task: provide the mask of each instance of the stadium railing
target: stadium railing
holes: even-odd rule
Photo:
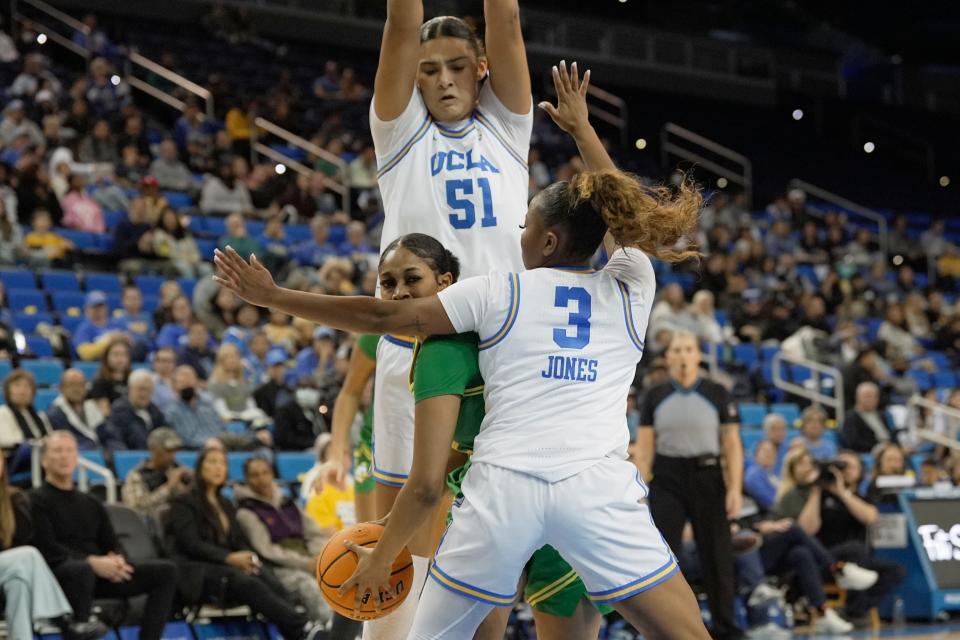
[[[661,153],[663,166],[672,166],[669,161],[671,157],[694,163],[699,168],[710,172],[742,187],[747,199],[747,207],[752,205],[753,172],[752,162],[745,156],[708,138],[676,124],[668,121],[661,131]]]
[[[815,404],[834,408],[837,425],[843,424],[844,414],[843,378],[841,371],[835,367],[819,363],[815,361],[787,354],[779,350],[772,358],[772,381],[774,386],[786,392],[808,399]],[[784,377],[784,364],[790,371],[790,379]],[[823,392],[825,387],[830,388],[830,393]],[[831,385],[823,384],[830,379]]]
[[[802,180],[795,178],[789,182],[789,187],[800,189],[808,195],[845,210],[845,212],[865,218],[877,225],[877,237],[880,250],[886,255],[888,244],[888,227],[886,218],[880,213],[851,201],[837,194]]]

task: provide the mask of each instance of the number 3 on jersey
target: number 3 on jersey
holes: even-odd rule
[[[455,229],[470,229],[476,224],[476,206],[472,197],[477,191],[474,187],[475,182],[482,200],[483,215],[481,221],[481,227],[493,227],[497,225],[497,220],[494,215],[491,188],[488,178],[479,178],[475,179],[465,179],[447,180],[445,184],[447,203],[454,212],[449,215],[450,222]]]
[[[568,328],[554,328],[553,333],[554,342],[561,348],[581,349],[589,343],[590,339],[591,296],[587,290],[581,287],[557,286],[555,292],[555,307],[567,309],[573,303],[577,303],[577,310],[569,312],[568,325],[575,330],[574,335],[570,336]]]

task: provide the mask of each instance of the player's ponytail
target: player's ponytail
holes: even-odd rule
[[[668,262],[677,262],[700,255],[685,238],[695,231],[702,203],[702,195],[696,186],[685,180],[675,192],[666,186],[649,187],[642,184],[636,177],[617,170],[608,170],[597,172],[583,172],[574,177],[567,185],[574,212],[586,205],[600,216],[619,246],[639,248],[649,255]],[[677,244],[682,241],[683,248],[678,249]]]
[[[447,273],[451,274],[455,283],[458,279],[460,272],[460,263],[458,258],[433,237],[422,233],[411,233],[400,237],[391,242],[384,250],[381,256],[380,263],[394,249],[401,247],[415,255],[429,265],[437,276]]]
[[[467,22],[460,18],[452,16],[438,16],[427,21],[421,26],[420,35],[420,43],[443,37],[462,39],[468,42],[478,58],[485,57],[484,46],[473,27]]]

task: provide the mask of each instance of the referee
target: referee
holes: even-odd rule
[[[735,519],[741,507],[743,456],[737,408],[725,388],[700,376],[701,354],[697,337],[687,332],[676,332],[666,353],[670,380],[650,388],[643,399],[637,436],[637,463],[644,478],[650,481],[650,506],[655,523],[676,555],[680,556],[684,523],[691,522],[702,567],[704,585],[712,615],[714,637],[721,639],[742,638],[743,634],[734,622],[735,578],[729,521]]]

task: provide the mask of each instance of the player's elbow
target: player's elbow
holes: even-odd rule
[[[432,508],[439,504],[444,494],[444,487],[442,483],[419,481],[408,482],[412,496],[417,503],[425,507]]]

